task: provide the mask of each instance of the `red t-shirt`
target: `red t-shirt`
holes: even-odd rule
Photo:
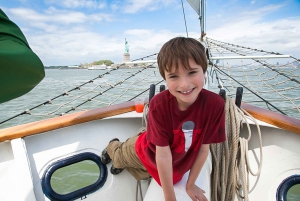
[[[193,165],[202,144],[207,144],[223,142],[226,138],[225,133],[225,120],[224,101],[221,96],[207,90],[202,89],[198,96],[197,100],[185,111],[179,111],[177,99],[166,90],[154,96],[150,103],[148,117],[147,131],[140,135],[137,140],[135,146],[136,152],[142,163],[148,171],[151,176],[160,184],[160,182],[155,157],[156,146],[170,146],[172,155],[173,177],[173,182],[174,184],[181,180],[183,176]]]

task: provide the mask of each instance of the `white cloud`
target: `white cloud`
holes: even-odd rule
[[[18,24],[25,35],[32,49],[41,59],[45,65],[66,65],[83,63],[103,59],[110,59],[114,61],[122,59],[123,45],[119,38],[115,37],[105,36],[105,30],[97,31],[93,31],[95,24],[104,20],[108,21],[112,21],[112,17],[113,16],[99,13],[87,15],[83,13],[75,11],[59,10],[53,7],[51,7],[41,13],[28,9],[21,8],[11,9],[7,12],[12,17],[18,19]]]
[[[133,30],[129,30],[125,31],[125,35],[126,34],[137,36],[141,36],[141,35],[145,37],[149,37],[148,36],[153,33],[152,32],[151,30],[141,29],[131,29]]]
[[[46,0],[47,3],[51,5],[58,5],[62,7],[69,8],[87,8],[102,9],[107,7],[106,1],[100,1],[100,2],[96,0]]]
[[[40,14],[33,10],[24,8],[14,8],[9,10],[10,14],[12,14],[8,16],[11,17],[12,17],[11,15],[15,16],[20,18],[21,21],[22,20],[25,18],[30,21],[45,21],[47,18],[43,15]],[[19,17],[21,17],[23,18],[21,18]]]
[[[64,30],[56,33],[52,33],[41,35],[35,36],[34,38],[28,37],[28,39],[33,50],[38,54],[45,65],[64,65],[77,64],[87,62],[91,62],[96,60],[105,59],[116,59],[115,55],[117,52],[121,52],[122,45],[118,45],[117,39],[103,36],[99,34],[88,31],[79,31],[73,32],[69,30]],[[118,54],[122,57],[121,53]]]
[[[47,18],[46,21],[61,24],[79,23],[83,23],[88,20],[86,19],[88,18],[84,13],[76,11],[59,10],[55,9],[57,8],[51,7],[45,11],[44,18]]]
[[[18,8],[10,9],[10,16],[14,16],[15,18],[19,18],[18,22],[22,22],[27,25],[26,31],[30,27],[37,28],[43,30],[47,32],[56,31],[60,29],[72,28],[73,24],[79,25],[79,26],[83,25],[83,26],[87,23],[99,23],[103,21],[113,21],[112,15],[104,13],[89,14],[89,15],[78,11],[60,10],[53,7],[50,7],[43,12],[45,13],[38,13],[34,10],[23,8]]]
[[[161,7],[170,5],[172,3],[176,3],[176,1],[174,0],[128,0],[125,2],[125,6],[123,8],[123,12],[128,13],[134,13],[138,12],[142,10],[146,10],[151,11],[160,9]]]
[[[209,30],[208,37],[222,41],[254,48],[270,51],[278,52],[284,54],[291,54],[300,59],[300,52],[299,54],[300,44],[300,18],[290,18],[277,20],[270,22],[262,22],[263,13],[270,12],[276,10],[281,6],[270,6],[259,9],[251,11],[253,12],[242,13],[239,15],[232,21],[225,19],[223,20],[229,23],[222,23],[219,27]]]
[[[32,49],[41,59],[46,66],[53,65],[65,65],[78,64],[103,59],[109,59],[117,63],[122,62],[124,50],[124,38],[126,37],[129,42],[130,47],[131,59],[135,59],[158,52],[160,48],[167,40],[180,34],[171,32],[166,30],[156,31],[158,30],[139,29],[125,30],[124,32],[113,35],[107,35],[104,30],[93,31],[94,23],[104,20],[108,21],[112,19],[112,15],[96,14],[87,15],[83,13],[76,11],[61,10],[51,7],[41,13],[28,9],[23,9],[19,8],[10,10],[10,14],[12,14],[16,17],[23,16],[21,21],[26,25],[22,29]]]
[[[111,29],[111,23],[107,23],[104,28],[96,31],[95,27],[100,27],[99,23],[112,21],[122,16],[116,16],[99,12],[93,13],[85,13],[77,11],[65,10],[61,10],[54,7],[50,7],[40,13],[33,10],[23,8],[7,9],[7,14],[18,20],[18,24],[24,24],[20,28],[22,29],[31,47],[42,60],[45,65],[65,65],[78,64],[103,59],[109,59],[117,63],[122,61],[124,50],[124,37],[129,43],[131,59],[137,59],[158,52],[162,45],[168,40],[177,36],[187,36],[184,29],[181,33],[168,30],[159,30],[154,27],[147,29],[134,29],[122,30],[121,28],[115,33],[107,33],[105,29],[107,28]],[[295,18],[283,19],[271,22],[262,22],[264,14],[275,11],[282,6],[278,5],[240,13],[235,13],[235,17],[230,17],[219,19],[218,27],[211,27],[207,32],[208,37],[222,41],[270,51],[277,51],[284,54],[291,54],[300,59],[299,51],[300,47],[299,35],[300,31],[300,18]],[[132,5],[132,9],[136,12],[149,8],[153,5],[169,3],[174,0],[160,1],[162,0],[150,1],[146,0],[141,3],[136,0],[126,2]],[[118,10],[122,9],[122,2],[116,0],[114,4]],[[199,33],[189,31],[189,37],[199,38]],[[199,27],[199,22],[195,18],[195,26]]]
[[[44,65],[65,65],[78,64],[87,62],[89,63],[96,60],[105,59],[109,59],[117,63],[122,61],[125,48],[123,38],[106,36],[89,31],[74,31],[66,30],[64,31],[60,31],[56,33],[51,33],[32,37],[28,37],[31,48],[35,51],[44,63]],[[162,45],[171,38],[176,36],[183,35],[180,33],[174,33],[167,31],[156,32],[152,30],[128,30],[126,33],[129,44],[131,59],[137,59],[158,52]],[[143,35],[139,35],[136,33],[144,33]]]

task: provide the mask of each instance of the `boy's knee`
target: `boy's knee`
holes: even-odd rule
[[[114,154],[119,147],[120,147],[122,143],[118,141],[112,141],[114,142],[110,142],[107,147],[107,152],[110,157],[113,158]]]

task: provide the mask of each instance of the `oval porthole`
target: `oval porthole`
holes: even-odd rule
[[[293,175],[282,181],[277,190],[276,199],[278,201],[290,201],[299,200],[300,196],[300,175]],[[295,198],[297,199],[294,199]]]
[[[293,186],[288,190],[287,195],[287,201],[299,201],[300,199],[300,184],[297,184]]]
[[[50,165],[45,171],[42,178],[41,182],[43,191],[46,196],[51,200],[73,200],[78,198],[82,198],[91,193],[94,192],[103,186],[106,181],[107,177],[107,167],[101,161],[100,157],[93,153],[87,152],[74,155],[58,161]]]

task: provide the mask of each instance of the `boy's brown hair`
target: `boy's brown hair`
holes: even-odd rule
[[[177,70],[180,64],[186,69],[190,69],[189,63],[189,59],[194,59],[195,63],[201,66],[203,70],[203,73],[205,73],[207,69],[207,59],[205,49],[201,43],[195,39],[191,38],[181,37],[177,37],[170,40],[163,45],[157,57],[157,61],[159,69],[161,75],[165,80],[165,75],[164,71],[170,72],[174,66]]]

